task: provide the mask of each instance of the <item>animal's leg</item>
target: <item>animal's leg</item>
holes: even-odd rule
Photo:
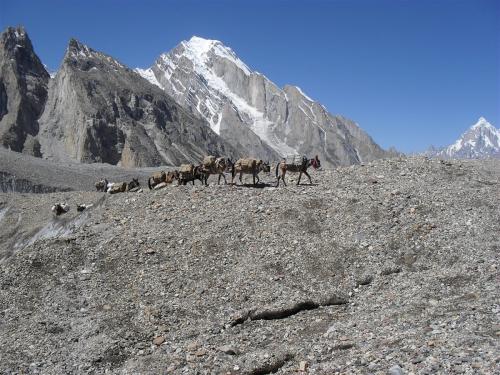
[[[259,175],[257,173],[256,176],[255,176],[257,180],[257,183],[261,182],[260,181]]]
[[[308,177],[311,185],[312,185],[312,180],[310,176],[307,172],[307,171],[302,172]]]
[[[253,174],[253,184],[255,187],[256,183],[256,176],[254,172]]]
[[[284,186],[288,186],[286,184],[285,176],[286,174],[286,170],[285,170],[282,172],[282,176],[281,176]]]
[[[300,184],[301,176],[302,176],[302,172],[300,172],[299,175],[297,183],[298,186]]]
[[[241,184],[243,184],[242,179],[243,172],[240,172],[239,180]]]

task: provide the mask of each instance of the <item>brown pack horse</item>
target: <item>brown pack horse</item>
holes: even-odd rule
[[[185,185],[189,182],[192,182],[193,186],[195,184],[195,180],[200,180],[203,185],[207,178],[202,165],[195,166],[191,164],[187,164],[185,165],[181,165],[178,176],[178,185]]]
[[[239,172],[239,180],[242,184],[242,174],[252,174],[253,178],[253,185],[255,186],[260,180],[258,176],[259,172],[262,171],[268,173],[270,172],[270,167],[269,163],[261,160],[254,159],[248,158],[250,159],[240,159],[235,163],[233,164],[231,172],[232,176],[231,183],[232,185],[234,182],[234,178]]]
[[[106,192],[109,183],[107,179],[105,178],[102,179],[95,183],[96,190],[99,192]]]
[[[128,192],[134,192],[140,189],[140,184],[138,179],[134,178],[133,178],[131,182],[127,183],[126,182],[114,183],[108,183],[107,193],[111,194],[121,193]]]
[[[308,159],[304,157],[302,164],[298,165],[294,164],[287,164],[285,158],[279,163],[277,164],[276,169],[277,186],[279,186],[280,179],[282,180],[284,185],[286,186],[285,175],[287,171],[293,173],[299,173],[299,177],[297,183],[299,186],[302,174],[305,174],[309,179],[309,181],[312,185],[312,180],[310,176],[307,172],[307,169],[312,166],[315,170],[321,167],[321,163],[317,155],[312,159]]]
[[[213,174],[218,176],[218,184],[220,184],[221,176],[224,180],[224,183],[227,184],[227,181],[224,172],[231,172],[233,165],[232,159],[220,157],[215,159],[209,164],[203,164],[203,170],[205,179],[204,181],[205,185],[208,185],[207,181],[209,176]]]
[[[170,171],[166,172],[164,171],[160,171],[162,172],[157,172],[152,174],[148,179],[148,186],[150,190],[161,183],[165,182],[163,183],[169,184],[173,182],[174,180],[178,178],[178,172],[176,171]]]

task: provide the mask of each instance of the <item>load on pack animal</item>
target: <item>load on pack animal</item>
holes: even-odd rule
[[[166,172],[164,171],[160,171],[162,172],[157,172],[151,175],[148,179],[148,186],[150,190],[152,189],[160,186],[160,184],[165,184],[162,186],[166,186],[166,185],[171,183],[176,179],[178,178],[178,172],[176,171],[170,171]]]
[[[279,186],[280,179],[282,180],[284,185],[286,186],[285,177],[287,171],[293,173],[300,173],[297,182],[299,186],[302,174],[305,174],[309,179],[309,181],[312,185],[312,180],[310,176],[307,171],[308,168],[312,166],[315,170],[321,167],[321,163],[317,154],[313,159],[308,159],[304,156],[298,155],[292,155],[287,157],[277,164],[276,169],[277,186]]]
[[[199,180],[203,185],[204,183],[206,174],[203,170],[203,166],[195,166],[192,164],[184,164],[179,168],[178,181],[178,185],[185,185],[189,182],[192,182],[193,186],[195,180]]]
[[[224,183],[227,184],[227,181],[224,172],[230,172],[233,164],[231,160],[221,157],[217,158],[214,156],[206,156],[203,160],[202,165],[203,171],[205,175],[205,182],[204,180],[205,185],[208,185],[207,181],[209,176],[213,174],[218,175],[218,184],[220,184],[221,176],[224,180]]]
[[[108,187],[107,192],[111,194],[121,193],[126,192],[135,192],[139,190],[140,188],[140,184],[138,179],[134,178],[133,178],[131,182],[127,183],[126,182],[114,183],[108,183]]]
[[[87,209],[93,206],[93,204],[77,204],[77,210],[78,212],[82,212]]]
[[[109,183],[107,179],[104,178],[95,183],[96,190],[99,192],[106,192],[107,188]]]
[[[57,203],[52,206],[51,211],[57,216],[66,213],[70,210],[70,206],[66,203]]]
[[[242,184],[242,174],[251,174],[253,177],[253,186],[260,182],[258,175],[261,171],[268,173],[270,172],[270,167],[269,163],[264,161],[251,158],[246,158],[244,159],[240,159],[234,163],[231,173],[232,175],[231,183],[234,184],[234,178],[239,172],[239,180]]]

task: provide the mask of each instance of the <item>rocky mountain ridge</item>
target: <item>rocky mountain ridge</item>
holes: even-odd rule
[[[43,111],[47,97],[48,83],[50,78],[39,58],[34,52],[32,43],[23,27],[8,27],[0,36],[0,145],[18,152],[24,152],[40,157],[40,150],[35,138],[39,131],[38,119]]]
[[[161,55],[150,69],[136,69],[143,77],[164,90],[183,106],[198,116],[207,120],[213,130],[235,147],[243,150],[246,154],[255,156],[264,155],[269,158],[274,159],[290,154],[318,155],[326,166],[355,164],[393,155],[383,150],[354,122],[344,117],[331,115],[324,106],[308,97],[298,87],[289,85],[281,89],[265,76],[250,69],[230,48],[215,40],[209,40],[194,36],[188,41],[184,41],[169,52]]]
[[[238,153],[224,142],[200,120],[190,115],[162,91],[113,58],[90,48],[73,39],[70,43],[62,65],[49,87],[49,96],[46,108],[40,120],[42,127],[40,138],[43,154],[50,158],[62,159],[66,156],[84,162],[104,162],[128,167],[139,166],[150,166],[166,164],[177,165],[183,162],[196,162],[207,153],[237,155]]]
[[[24,28],[10,28],[1,35],[4,41],[0,46],[2,77],[0,88],[0,139],[4,147],[53,160],[75,160],[86,163],[101,162],[129,167],[137,166],[176,165],[185,162],[197,162],[206,154],[224,155],[229,157],[250,156],[273,161],[289,154],[319,155],[325,167],[366,162],[377,158],[394,156],[393,152],[384,151],[354,122],[341,116],[331,116],[321,104],[310,99],[296,86],[285,86],[282,90],[263,75],[250,70],[231,49],[218,42],[195,37],[160,57],[154,67],[146,71],[133,71],[112,57],[71,39],[61,66],[52,79],[36,55]]]
[[[54,78],[49,80],[49,75],[36,55],[24,29],[9,29],[2,34],[2,39],[11,42],[1,44],[0,52],[3,76],[1,89],[2,125],[4,144],[12,149],[54,160],[74,160],[82,162],[100,162],[120,165],[124,167],[166,165],[178,165],[184,162],[196,163],[206,154],[225,155],[238,158],[239,152],[226,143],[201,120],[191,115],[181,107],[167,94],[110,56],[92,49],[74,39],[70,41],[62,63]],[[10,84],[9,77],[31,82],[32,70],[22,69],[25,60],[28,67],[36,66],[38,76],[43,78],[40,90],[24,96],[31,100],[14,101],[18,97],[23,97],[25,89],[22,85],[14,86]],[[38,104],[37,111],[26,109],[26,102]],[[10,66],[17,66],[17,75],[7,75]],[[20,48],[15,43],[25,41],[22,54],[16,53]],[[15,113],[22,117],[12,119]],[[24,144],[29,141],[31,148]]]

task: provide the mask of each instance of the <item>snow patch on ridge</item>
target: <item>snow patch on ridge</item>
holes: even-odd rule
[[[182,68],[175,62],[183,57],[192,62],[194,71],[198,75],[206,82],[205,86],[210,95],[202,101],[194,94],[192,100],[188,99],[194,107],[209,123],[211,127],[216,133],[220,134],[221,117],[223,103],[228,100],[233,104],[249,125],[253,132],[273,149],[283,155],[297,152],[269,132],[273,123],[264,117],[265,115],[231,90],[223,79],[215,74],[209,65],[211,53],[229,60],[233,63],[246,75],[252,74],[248,66],[241,61],[230,48],[226,47],[219,41],[205,39],[194,36],[188,41],[180,42],[183,49],[182,54],[162,54],[156,64],[164,73],[166,78],[170,80],[172,89],[178,94],[182,95],[188,90],[177,79],[174,83],[171,78],[174,71]],[[147,69],[135,69],[139,74],[154,84],[162,88],[151,68]],[[215,98],[221,102],[214,103],[209,97]]]
[[[312,102],[314,102],[314,100],[312,99],[303,92],[300,87],[296,86],[295,87],[303,97],[304,97],[308,100]]]
[[[161,88],[161,89],[165,89],[164,88],[159,82],[156,78],[154,73],[151,68],[147,69],[144,69],[136,68],[135,71],[136,72],[151,83]]]
[[[272,132],[273,123],[260,111],[230,89],[224,79],[216,74],[212,68],[211,59],[218,57],[228,60],[247,76],[258,74],[251,71],[247,65],[240,60],[232,50],[216,40],[211,40],[194,36],[188,41],[181,41],[180,46],[170,53],[163,53],[156,62],[156,74],[164,75],[157,77],[163,82],[163,77],[170,82],[168,86],[169,90],[173,91],[174,95],[185,96],[185,100],[209,123],[213,131],[220,135],[220,129],[224,104],[229,101],[239,113],[243,120],[260,139],[281,155],[295,154],[296,150],[277,138]],[[207,98],[200,98],[189,88],[184,87],[180,81],[171,79],[174,72],[184,72],[188,74],[191,68],[191,64],[186,64],[184,58],[190,61],[195,74],[200,78],[201,87],[207,90]],[[164,90],[151,68],[147,69],[135,69],[139,74]],[[306,100],[314,102],[299,90]],[[308,106],[310,112],[315,116],[313,110]]]
[[[247,75],[251,75],[251,72],[247,65],[237,57],[233,50],[225,46],[219,41],[206,39],[195,36],[193,36],[190,40],[181,42],[185,49],[188,55],[202,63],[208,62],[209,56],[209,52],[211,51],[220,57],[228,59]]]

